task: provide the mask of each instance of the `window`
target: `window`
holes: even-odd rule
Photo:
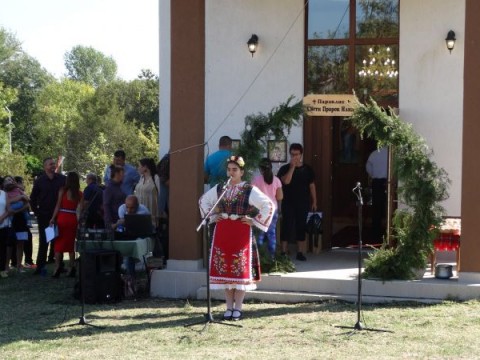
[[[351,93],[354,89],[361,100],[365,96],[371,96],[382,105],[398,106],[398,99],[399,11],[399,0],[309,0],[307,5],[306,32],[306,44],[305,93]]]

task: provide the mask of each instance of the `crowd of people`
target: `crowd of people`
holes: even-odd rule
[[[24,272],[28,268],[34,268],[34,275],[45,274],[47,263],[55,263],[52,278],[58,278],[63,273],[74,278],[76,273],[75,256],[75,241],[79,227],[119,231],[125,213],[136,213],[140,210],[151,215],[152,229],[157,229],[160,219],[168,215],[168,196],[163,195],[163,202],[160,198],[160,185],[168,194],[168,181],[169,173],[165,174],[164,162],[162,166],[162,180],[157,172],[158,165],[150,158],[141,159],[136,167],[126,162],[126,153],[122,150],[117,150],[114,154],[112,164],[106,166],[103,185],[100,177],[93,173],[88,173],[85,180],[87,185],[82,192],[80,188],[80,175],[76,172],[69,172],[65,175],[61,174],[55,160],[49,157],[43,161],[43,173],[35,179],[30,197],[25,194],[22,179],[6,176],[0,179],[0,276],[4,278],[15,272]],[[37,221],[39,238],[36,265],[32,258],[32,240],[30,212],[34,214]],[[53,240],[47,239],[45,230],[50,227],[56,227],[57,235]],[[125,263],[127,270],[132,271],[131,258],[126,258]],[[63,257],[65,253],[69,253],[69,265],[66,269]]]
[[[122,231],[125,214],[147,214],[151,216],[152,228],[158,228],[161,219],[168,215],[169,158],[168,153],[156,166],[153,158],[140,159],[137,167],[127,163],[125,151],[119,150],[114,153],[112,164],[106,166],[102,183],[101,178],[93,173],[87,174],[85,190],[81,191],[79,174],[75,172],[60,174],[53,158],[48,158],[43,161],[44,173],[35,180],[30,197],[25,194],[22,184],[10,176],[3,177],[0,192],[0,269],[2,277],[7,277],[13,271],[23,272],[25,268],[34,266],[31,257],[31,235],[28,215],[30,210],[35,214],[38,223],[39,241],[35,274],[43,274],[47,263],[55,263],[52,278],[59,278],[64,271],[70,278],[76,275],[75,256],[75,242],[78,227]],[[281,233],[281,256],[288,256],[288,242],[297,242],[298,249],[296,259],[300,261],[306,261],[305,227],[308,211],[316,211],[316,196],[313,169],[302,162],[303,146],[297,143],[290,144],[290,162],[280,168],[277,175],[273,175],[272,162],[266,157],[258,164],[259,174],[250,183],[243,180],[245,163],[242,157],[232,153],[232,139],[224,135],[219,142],[219,150],[206,158],[205,165],[205,183],[210,184],[210,189],[198,200],[202,216],[209,214],[214,228],[211,238],[210,257],[210,287],[224,289],[226,301],[225,320],[239,320],[242,316],[243,299],[247,290],[255,288],[255,284],[260,278],[258,245],[262,246],[266,237],[269,256],[274,259],[277,255],[276,231],[280,210],[282,214]],[[45,229],[56,225],[58,234],[53,241],[47,241]],[[124,264],[128,272],[134,271],[131,258],[124,258]],[[63,257],[65,253],[69,253],[69,265],[67,270]],[[253,225],[260,230],[258,238],[254,238]],[[24,252],[27,260],[22,264]]]

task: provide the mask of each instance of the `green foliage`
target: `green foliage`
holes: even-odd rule
[[[32,155],[25,155],[24,158],[26,163],[26,167],[29,174],[30,174],[34,177],[35,175],[40,174],[43,170],[43,165],[42,160],[44,159],[40,159]]]
[[[125,120],[133,122],[133,120],[148,127],[153,124],[158,130],[159,106],[159,82],[157,78],[149,73],[145,73],[142,78],[136,79],[130,82],[119,80],[114,81],[97,88],[95,95],[98,107],[103,107],[105,112],[115,103],[118,108],[123,111]]]
[[[78,170],[72,161],[76,157],[82,155],[83,150],[74,146],[77,140],[72,134],[77,133],[77,129],[82,126],[81,121],[82,119],[79,106],[88,99],[92,97],[94,93],[94,88],[84,83],[74,81],[65,79],[60,82],[53,82],[47,85],[40,93],[37,99],[37,110],[33,119],[34,121],[33,130],[36,136],[35,144],[33,145],[32,152],[37,158],[42,159],[48,156],[55,157],[61,155],[65,156],[65,160],[64,167],[69,170]]]
[[[241,143],[237,153],[243,157],[245,161],[245,178],[249,178],[258,165],[261,158],[264,157],[267,151],[267,140],[281,140],[286,139],[292,128],[300,123],[300,118],[303,113],[303,106],[302,101],[292,104],[294,97],[290,96],[287,101],[274,108],[267,114],[259,113],[255,115],[248,115],[245,119],[245,129],[241,134]]]
[[[379,147],[390,146],[393,152],[393,174],[399,183],[398,196],[401,203],[405,204],[408,208],[395,211],[393,222],[393,234],[396,244],[396,248],[390,249],[385,246],[374,252],[366,262],[365,276],[387,279],[406,279],[413,278],[414,274],[412,270],[426,267],[427,260],[432,248],[432,241],[435,234],[431,229],[440,226],[444,210],[439,203],[448,197],[448,187],[450,182],[444,169],[438,167],[431,158],[432,154],[422,137],[415,132],[410,124],[404,122],[390,109],[389,114],[381,108],[371,99],[369,105],[360,105],[349,120],[360,131],[361,135],[377,140]]]
[[[83,82],[95,87],[105,84],[112,81],[116,78],[117,69],[117,65],[114,59],[106,56],[101,52],[96,50],[92,47],[87,47],[79,45],[74,47],[73,47],[71,51],[65,54],[65,66],[67,70],[67,77],[73,80]]]
[[[25,159],[22,154],[16,153],[11,153],[1,151],[0,154],[0,175],[3,176],[9,175],[14,176],[20,176],[24,178],[24,185],[26,186],[26,190],[30,191],[31,186],[30,177],[27,170],[27,165]]]
[[[259,247],[258,248],[260,259],[260,264],[262,273],[286,273],[295,272],[295,265],[288,256],[277,256],[273,259],[267,249],[267,245],[265,242],[264,245]]]
[[[14,103],[17,99],[17,95],[18,93],[16,89],[11,88],[7,87],[1,82],[0,83],[0,119],[8,118],[9,114],[7,107],[10,107],[12,103]]]
[[[0,27],[0,66],[3,66],[6,61],[13,57],[15,54],[21,50],[21,43],[17,40],[15,36],[6,30],[2,27]]]
[[[31,149],[32,145],[36,138],[36,135],[33,130],[32,121],[33,114],[36,110],[36,99],[38,94],[46,85],[55,79],[40,65],[38,61],[23,52],[19,52],[13,57],[4,63],[0,72],[0,81],[3,81],[5,85],[15,89],[18,93],[18,100],[9,107],[12,112],[12,122],[14,126],[12,135],[13,149],[27,154]]]

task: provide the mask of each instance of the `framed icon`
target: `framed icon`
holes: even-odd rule
[[[240,139],[232,139],[232,150],[238,150],[239,146],[240,148],[241,141]]]
[[[287,162],[287,140],[268,140],[267,145],[267,156],[271,162]]]

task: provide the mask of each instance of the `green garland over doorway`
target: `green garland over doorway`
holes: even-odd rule
[[[444,210],[440,202],[448,198],[448,188],[450,181],[445,170],[438,167],[432,159],[432,152],[428,147],[424,139],[414,131],[412,125],[401,120],[392,109],[388,112],[378,106],[376,102],[370,99],[370,103],[366,105],[360,104],[349,121],[358,129],[362,137],[367,137],[378,141],[378,147],[389,146],[393,155],[393,176],[398,182],[397,194],[400,206],[394,213],[392,233],[395,246],[389,246],[387,242],[379,249],[374,251],[365,262],[365,269],[364,276],[368,278],[379,278],[383,280],[396,279],[414,279],[416,269],[425,269],[430,255],[433,249],[433,240],[436,234],[432,229],[438,228],[442,221]]]

